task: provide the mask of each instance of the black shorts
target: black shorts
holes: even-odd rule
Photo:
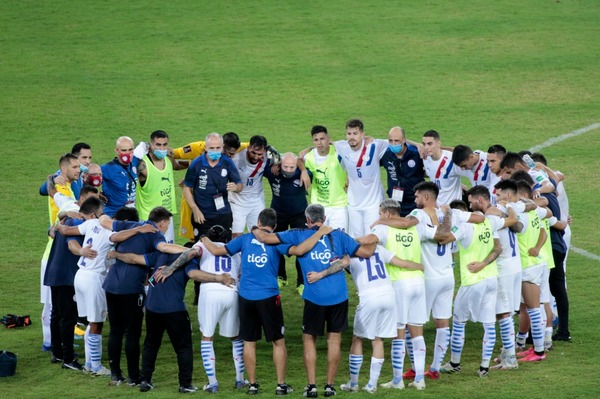
[[[330,333],[344,332],[348,327],[348,299],[338,304],[326,306],[318,305],[307,300],[305,300],[303,319],[303,333],[318,336],[324,336],[324,331],[325,323],[327,323],[327,332]]]
[[[199,241],[198,240],[200,236],[207,233],[210,228],[216,225],[220,225],[226,229],[231,230],[233,218],[232,213],[220,214],[214,217],[207,218],[203,224],[197,224],[194,219],[192,214],[192,224],[194,231],[194,235],[195,241]]]
[[[261,327],[264,332],[265,336],[267,342],[272,342],[284,338],[284,321],[280,297],[280,295],[276,295],[262,300],[249,300],[239,296],[240,329],[239,334],[242,340],[255,342],[261,340]]]

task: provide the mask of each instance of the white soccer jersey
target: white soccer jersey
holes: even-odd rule
[[[557,198],[559,205],[561,216],[561,221],[567,222],[569,214],[569,202],[567,194],[562,181],[557,184],[556,190],[557,192]]]
[[[490,191],[493,190],[493,185],[500,179],[491,171],[487,162],[487,153],[479,150],[475,150],[474,153],[479,155],[479,160],[472,169],[463,171],[463,175],[469,178],[472,186],[479,185],[487,187]]]
[[[229,201],[231,203],[243,206],[253,206],[253,204],[264,202],[264,196],[262,180],[265,168],[271,166],[266,156],[256,164],[250,164],[247,159],[247,149],[245,149],[233,156],[233,161],[237,168],[241,180],[243,184],[243,188],[241,192],[237,193],[233,192],[229,192]]]
[[[437,160],[433,160],[429,155],[424,161],[425,171],[430,180],[438,186],[439,190],[439,194],[437,200],[437,205],[449,204],[452,200],[462,199],[461,169],[452,162],[452,153],[446,150],[442,150],[442,156]]]
[[[87,247],[91,245],[91,248],[97,251],[97,255],[93,260],[82,256],[79,260],[78,263],[79,268],[89,271],[93,271],[97,273],[106,273],[106,268],[105,263],[107,254],[113,245],[109,238],[115,233],[102,227],[98,219],[90,219],[77,226],[81,235],[85,235],[82,247]]]
[[[388,291],[393,293],[392,283],[388,276],[385,264],[388,264],[394,255],[381,245],[378,245],[373,255],[369,258],[363,258],[357,257],[351,258],[350,266],[350,271],[360,297],[366,296],[370,293],[375,293],[380,294]]]
[[[211,254],[201,242],[197,242],[192,248],[202,251],[200,262],[200,270],[214,274],[219,274],[228,273],[239,283],[240,267],[240,255],[239,253],[231,257],[226,255],[224,256],[215,256]],[[238,291],[237,284],[232,288],[219,283],[210,282],[201,284],[204,290],[215,290]],[[220,246],[224,246],[224,243],[215,242],[215,245]]]
[[[548,176],[544,171],[538,170],[533,168],[528,170],[529,175],[531,176],[535,183],[535,184],[540,186],[545,182],[547,182],[547,184],[551,184],[550,179],[549,181]]]
[[[504,219],[494,215],[490,215],[486,218],[490,221],[493,231],[497,232],[502,248],[502,252],[496,260],[498,268],[499,277],[511,275],[521,272],[522,268],[520,258],[520,252],[516,234],[513,230],[504,227]]]
[[[384,198],[384,190],[381,180],[379,160],[383,157],[388,146],[388,141],[377,139],[367,145],[363,145],[361,149],[356,151],[352,150],[346,140],[338,141],[334,143],[336,150],[341,157],[341,162],[348,174],[349,183],[348,188],[348,206],[357,209],[366,209],[375,205],[378,206]]]

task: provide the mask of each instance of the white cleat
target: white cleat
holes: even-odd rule
[[[398,383],[394,383],[393,380],[392,381],[385,383],[380,384],[380,387],[388,389],[404,389],[405,387],[404,383],[402,380]]]
[[[408,387],[414,388],[418,390],[424,390],[426,387],[425,380],[423,379],[419,381],[414,381],[408,384]]]
[[[353,384],[349,381],[345,384],[341,384],[340,387],[341,390],[347,392],[358,392],[359,388],[359,385],[357,384]]]

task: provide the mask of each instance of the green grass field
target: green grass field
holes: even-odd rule
[[[0,348],[19,353],[17,376],[0,379],[2,397],[120,397],[141,395],[136,389],[107,387],[107,380],[64,371],[49,362],[49,354],[40,352],[39,264],[46,240],[47,204],[36,192],[46,175],[56,170],[58,158],[79,140],[91,143],[96,163],[110,161],[116,137],[123,135],[146,141],[153,130],[166,129],[174,147],[200,139],[210,132],[236,131],[243,139],[262,133],[280,150],[296,152],[310,145],[310,126],[324,123],[335,140],[344,138],[344,122],[351,117],[362,117],[367,134],[384,138],[391,126],[402,125],[410,139],[419,140],[424,130],[437,129],[447,145],[466,144],[482,150],[498,142],[513,150],[525,149],[565,133],[600,122],[600,28],[600,3],[593,0],[406,2],[316,1],[180,1],[168,2],[150,0],[122,2],[0,2],[0,126],[4,151],[9,152],[0,179],[0,316],[8,313],[31,314],[35,325],[21,330],[0,330]],[[462,373],[429,383],[422,397],[598,397],[600,384],[594,376],[597,348],[598,292],[596,282],[598,262],[571,252],[568,267],[573,343],[559,343],[543,364],[525,365],[515,372],[495,373],[483,381],[474,376],[479,362],[481,333],[479,325],[468,328]],[[595,220],[588,215],[597,208],[596,152],[600,145],[598,128],[544,149],[550,165],[565,172],[573,219],[573,245],[599,255]],[[283,290],[289,356],[288,379],[299,397],[305,384],[300,327],[302,305],[292,286]],[[145,396],[168,397],[177,393],[175,356],[165,340],[154,379],[158,388]],[[216,341],[221,396],[244,397],[230,387],[233,375],[229,344],[223,339]],[[275,381],[269,346],[262,342],[258,356],[258,374],[266,395],[273,395]],[[344,336],[342,361],[336,383],[347,380],[350,333]],[[206,382],[199,354],[195,361],[194,381],[199,386]],[[325,344],[319,343],[319,385],[324,384]],[[367,381],[369,349],[361,372],[361,385]],[[413,393],[378,391],[378,396],[409,396]],[[389,354],[380,381],[391,377]],[[426,343],[432,348],[433,327],[426,327]],[[200,338],[194,323],[196,345]],[[189,306],[194,321],[196,308]]]

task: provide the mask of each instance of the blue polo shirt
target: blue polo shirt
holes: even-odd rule
[[[232,256],[241,251],[241,277],[239,283],[239,295],[244,298],[250,300],[262,300],[279,294],[279,289],[277,280],[280,255],[286,255],[290,246],[281,244],[275,246],[261,243],[256,239],[252,233],[248,233],[234,239],[224,246],[230,256]]]
[[[139,162],[138,158],[133,157],[131,164],[124,166],[116,158],[109,162],[101,166],[103,177],[102,191],[107,201],[103,211],[112,218],[118,209],[126,205],[131,206],[135,206],[137,177],[137,166]]]
[[[380,161],[380,166],[386,170],[387,178],[387,194],[389,198],[392,198],[394,187],[398,187],[403,189],[403,196],[401,204],[401,216],[407,216],[410,212],[416,208],[414,186],[424,180],[425,175],[423,162],[416,147],[407,144],[407,149],[400,159],[388,148],[384,154]]]
[[[303,276],[312,271],[319,272],[328,268],[332,259],[341,258],[346,254],[353,257],[360,246],[355,240],[345,233],[340,230],[334,230],[328,235],[321,238],[313,248],[313,249],[302,256],[297,258],[300,264]],[[329,276],[309,285],[305,280],[304,291],[302,297],[318,305],[327,306],[338,304],[348,299],[348,292],[344,273],[337,273]],[[310,229],[297,229],[289,230],[284,232],[276,233],[282,243],[293,245],[298,245],[314,234],[319,228],[315,226]]]
[[[144,285],[148,272],[147,268],[142,266],[132,265],[117,260],[109,270],[103,286],[106,292],[119,295],[144,293]],[[162,242],[166,242],[164,235],[159,231],[152,233],[137,234],[126,240],[116,245],[116,250],[121,253],[132,253],[142,255],[156,251],[158,246]],[[147,223],[155,226],[153,222],[148,221],[138,222],[118,221],[114,221],[112,230],[116,232],[136,227]]]
[[[74,278],[79,268],[77,264],[80,258],[72,253],[68,248],[68,242],[75,239],[81,246],[83,243],[84,236],[65,236],[56,232],[51,248],[44,277],[43,284],[47,286],[74,286]],[[76,226],[82,224],[83,220],[79,219],[67,218],[64,223],[67,226]]]
[[[155,286],[150,285],[148,291],[145,306],[148,310],[157,313],[168,313],[186,311],[187,309],[184,300],[186,285],[189,279],[188,273],[194,270],[199,270],[199,265],[198,258],[194,258],[183,267],[178,269],[168,278],[163,282],[155,283]],[[159,266],[169,265],[175,261],[181,254],[165,254],[157,251],[144,255],[147,266],[152,267],[155,271]]]
[[[550,237],[553,250],[563,254],[567,252],[567,247],[565,242],[563,238],[565,232],[551,227],[550,230]],[[553,192],[548,194],[542,194],[548,201],[548,207],[553,214],[553,216],[560,220],[561,216],[560,208],[557,197]],[[560,267],[557,264],[556,267]]]
[[[272,199],[270,207],[276,211],[278,215],[291,216],[303,212],[307,206],[306,190],[302,185],[300,177],[301,173],[297,168],[292,178],[284,178],[282,174],[275,175],[271,172],[271,168],[266,168],[264,172],[264,177],[266,177],[271,187],[272,193]]]
[[[184,184],[193,190],[194,200],[206,218],[213,218],[225,214],[232,213],[228,199],[227,182],[233,182],[237,184],[242,183],[239,174],[235,165],[229,157],[222,155],[217,164],[213,168],[208,164],[206,152],[193,160],[186,173]],[[222,195],[225,206],[217,211],[215,204],[215,196]]]

